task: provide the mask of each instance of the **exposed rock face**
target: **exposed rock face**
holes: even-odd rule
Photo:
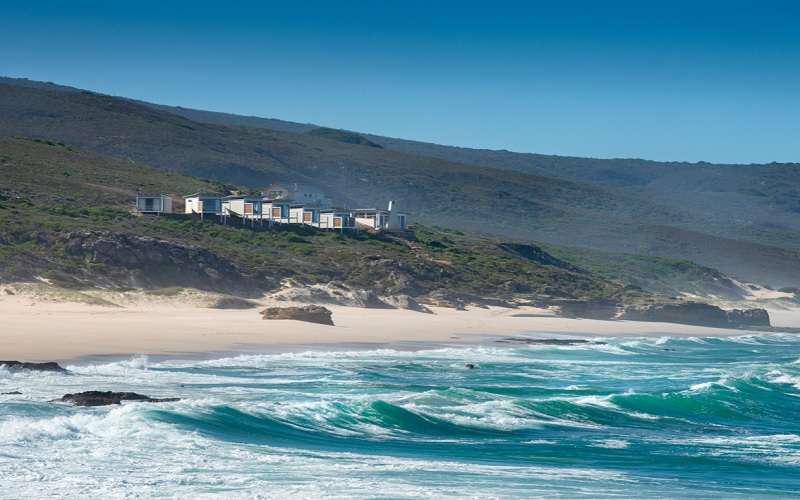
[[[716,306],[694,302],[686,302],[684,303],[654,304],[631,306],[625,308],[620,318],[624,320],[675,323],[715,327],[725,327],[730,326],[725,311]]]
[[[260,311],[264,320],[296,320],[334,326],[332,318],[332,312],[328,309],[322,306],[314,305],[309,305],[301,307],[270,307]]]
[[[694,302],[683,302],[685,303],[655,304],[626,307],[619,319],[629,320],[676,323],[723,328],[728,327],[751,326],[770,326],[768,312],[763,309],[755,309],[726,311],[716,306]]]
[[[446,267],[422,260],[418,262],[412,267],[407,263],[399,260],[386,258],[377,255],[365,257],[363,269],[364,275],[361,281],[368,281],[370,288],[374,289],[381,295],[400,295],[419,296],[430,290],[420,284],[420,280],[427,281],[437,281],[449,275],[450,271]]]
[[[579,318],[609,320],[616,319],[619,311],[619,304],[608,301],[569,301],[565,300],[557,302],[561,316],[569,318]]]
[[[433,312],[425,306],[420,304],[413,298],[407,295],[398,295],[394,296],[383,297],[384,302],[397,309],[403,309],[432,314]]]
[[[61,367],[58,363],[52,362],[35,363],[31,362],[11,361],[0,361],[0,365],[10,371],[23,370],[66,373],[68,371]]]
[[[275,299],[279,300],[313,304],[323,303],[366,308],[392,308],[392,306],[383,301],[374,291],[353,289],[343,285],[334,283],[317,285],[298,285],[290,286],[270,296]]]
[[[757,308],[752,309],[737,309],[726,311],[726,313],[729,323],[738,326],[771,326],[770,318],[768,313],[765,309]]]
[[[511,243],[502,243],[497,246],[503,250],[521,258],[539,263],[539,264],[552,266],[571,271],[582,273],[586,271],[567,262],[557,258],[544,251],[543,249],[537,246],[527,244]]]
[[[254,296],[260,293],[254,281],[246,277],[230,262],[203,248],[148,237],[96,231],[75,231],[64,236],[65,251],[70,255],[83,258],[95,266],[95,275],[100,273],[109,285],[148,288],[162,288],[174,286],[183,286],[247,296]]]
[[[99,406],[117,404],[121,404],[122,401],[132,401],[154,403],[179,401],[179,398],[153,398],[141,394],[128,392],[96,391],[87,391],[82,393],[67,394],[55,401],[71,403],[77,406]]]
[[[221,297],[209,307],[211,308],[218,309],[250,309],[255,308],[259,305],[255,302],[237,297]]]
[[[425,304],[438,307],[453,308],[460,310],[466,310],[466,303],[462,298],[437,289],[426,296],[421,298],[420,301]]]
[[[326,284],[302,285],[290,283],[287,287],[271,295],[271,298],[278,300],[312,304],[332,304],[353,307],[388,309],[406,309],[420,312],[431,313],[430,309],[420,304],[411,296],[403,294],[380,296],[374,290],[355,289],[342,284],[332,282]]]

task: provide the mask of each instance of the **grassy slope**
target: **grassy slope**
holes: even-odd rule
[[[323,186],[332,198],[341,202],[381,206],[389,199],[399,200],[417,221],[516,238],[530,238],[563,245],[691,259],[741,278],[785,287],[800,284],[800,254],[793,243],[800,240],[790,213],[794,208],[792,168],[784,166],[771,179],[751,179],[748,193],[740,193],[743,180],[726,187],[712,176],[703,182],[688,181],[690,186],[704,186],[697,196],[686,194],[689,190],[673,177],[654,177],[653,171],[673,168],[669,165],[625,159],[617,169],[615,161],[575,159],[530,155],[541,168],[509,165],[504,151],[487,158],[471,153],[465,156],[439,155],[475,163],[496,162],[498,166],[527,172],[478,167],[435,158],[342,142],[314,134],[285,132],[293,127],[271,124],[284,132],[250,127],[227,127],[212,123],[201,123],[131,101],[82,92],[0,85],[0,134],[51,138],[106,154],[229,182],[259,186],[274,180],[297,181]],[[197,111],[191,117],[224,124],[234,119]],[[532,175],[532,170],[570,179]],[[570,180],[581,177],[602,187]],[[366,135],[387,148],[398,147]],[[603,176],[623,179],[605,183]],[[262,123],[248,117],[243,124]],[[649,187],[673,183],[653,191]]]
[[[662,162],[638,159],[598,159],[457,147],[351,132],[342,130],[338,133],[358,135],[387,149],[413,155],[437,158],[461,164],[505,169],[619,189],[627,193],[645,193],[660,204],[680,212],[689,211],[697,216],[673,222],[687,229],[704,232],[724,237],[791,248],[796,248],[800,242],[800,163],[741,165],[722,165],[706,163]],[[294,132],[307,132],[317,126],[264,118],[250,117],[157,105],[160,109],[201,122],[239,125]]]
[[[590,251],[584,249],[544,245],[547,251],[571,262],[598,275],[627,286],[632,286],[668,296],[679,296],[683,293],[707,297],[713,296],[725,299],[737,300],[743,298],[744,291],[728,277],[714,269],[699,265],[689,260],[685,260],[617,253]]]
[[[218,188],[214,184],[180,174],[160,171],[128,161],[115,160],[54,143],[24,139],[1,139],[0,144],[0,172],[4,181],[0,188],[0,277],[9,280],[35,276],[56,277],[79,270],[88,274],[104,272],[90,261],[66,255],[59,236],[76,229],[90,229],[137,235],[145,235],[206,248],[237,265],[267,289],[286,276],[309,282],[336,280],[363,287],[374,287],[395,293],[423,294],[440,288],[454,293],[484,296],[508,296],[512,290],[531,297],[545,295],[581,298],[618,297],[625,294],[621,287],[587,273],[573,272],[511,255],[499,249],[494,239],[469,237],[459,233],[420,227],[419,249],[413,250],[400,242],[367,235],[350,237],[303,228],[288,228],[261,232],[183,219],[136,217],[127,212],[137,189],[158,192],[180,193]],[[394,279],[398,273],[407,277],[408,281]]]

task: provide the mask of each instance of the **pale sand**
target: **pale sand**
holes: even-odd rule
[[[158,354],[178,355],[251,349],[255,346],[267,347],[355,343],[378,344],[409,342],[485,342],[489,336],[532,335],[540,337],[567,336],[686,336],[741,335],[747,332],[672,324],[622,321],[617,322],[558,318],[544,309],[524,308],[516,309],[496,308],[461,311],[434,307],[435,314],[396,310],[381,310],[331,306],[335,327],[285,320],[262,320],[257,310],[220,310],[200,307],[196,296],[121,301],[116,297],[116,303],[125,303],[125,307],[118,308],[70,302],[50,302],[23,295],[5,296],[0,297],[0,358],[34,361],[67,360],[88,356],[105,355]],[[793,321],[800,321],[800,313],[795,313]]]

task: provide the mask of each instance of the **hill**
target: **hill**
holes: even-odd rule
[[[332,282],[391,295],[406,294],[419,297],[439,294],[445,300],[508,300],[513,297],[542,302],[559,298],[627,300],[645,294],[583,271],[535,247],[535,257],[507,252],[498,240],[474,237],[449,230],[419,227],[413,244],[398,238],[366,234],[341,234],[294,226],[258,230],[181,217],[141,217],[129,212],[137,190],[171,193],[225,188],[214,183],[173,172],[164,172],[137,163],[105,157],[51,141],[19,139],[0,139],[0,173],[4,180],[0,192],[0,281],[45,280],[69,287],[138,287],[157,290],[181,285],[240,295],[256,295],[276,288],[284,278],[307,284]]]
[[[313,132],[318,126],[191,110],[144,103],[42,83],[7,79],[0,82],[0,135],[23,135],[61,142],[103,154],[210,179],[257,188],[273,181],[293,181],[320,186],[338,203],[380,205],[393,198],[418,221],[470,231],[608,251],[692,260],[744,280],[764,282],[776,286],[797,286],[800,282],[800,226],[796,215],[798,178],[796,165],[738,166],[668,164],[638,160],[593,160],[454,148],[341,131]],[[362,138],[381,147],[371,146],[353,138]]]

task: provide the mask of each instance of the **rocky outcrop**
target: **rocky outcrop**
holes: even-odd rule
[[[247,277],[231,262],[204,248],[147,237],[101,231],[73,231],[63,237],[65,252],[70,256],[82,258],[92,266],[92,280],[115,286],[141,288],[161,288],[181,286],[246,296],[255,296],[261,293],[254,280]]]
[[[420,298],[419,301],[424,304],[437,307],[454,308],[457,310],[466,310],[466,302],[459,296],[440,290],[436,290],[425,296]]]
[[[401,294],[381,296],[374,290],[357,289],[338,283],[333,282],[325,284],[302,285],[289,281],[282,290],[270,295],[274,300],[312,304],[330,304],[364,308],[383,309],[404,309],[426,313],[433,313],[430,309],[422,305],[409,295]]]
[[[15,361],[0,361],[0,366],[10,371],[24,370],[48,372],[55,372],[64,373],[68,371],[62,367],[58,363],[52,362],[44,362],[40,363]]]
[[[413,298],[407,295],[401,295],[383,297],[383,301],[394,308],[409,310],[430,314],[434,313],[429,308],[419,303]]]
[[[383,301],[376,292],[369,290],[355,289],[335,283],[308,285],[301,285],[290,282],[281,290],[269,296],[277,300],[313,304],[333,304],[353,307],[374,308],[392,308],[392,306]]]
[[[679,303],[653,304],[630,306],[626,307],[619,318],[625,320],[677,323],[721,328],[755,326],[770,326],[769,316],[766,310],[762,309],[733,310],[727,311],[713,305],[695,302],[681,302]]]
[[[258,303],[238,297],[221,297],[208,307],[218,309],[236,309],[240,310],[245,309],[250,309],[258,307]]]
[[[744,326],[767,327],[771,326],[770,318],[768,313],[765,309],[759,308],[755,308],[753,309],[735,309],[726,311],[726,315],[730,324],[737,326]]]
[[[552,266],[574,272],[585,273],[582,269],[567,262],[557,258],[551,255],[538,246],[528,244],[512,243],[502,243],[497,246],[502,250],[521,258],[535,262],[542,265]]]
[[[616,319],[619,312],[619,304],[609,301],[597,301],[561,300],[553,303],[558,307],[559,312],[562,317],[607,320]]]
[[[129,392],[95,391],[80,392],[82,393],[67,394],[55,401],[70,403],[79,406],[100,406],[116,404],[121,404],[122,401],[131,401],[153,403],[170,402],[179,401],[179,398],[153,398],[141,394]]]
[[[264,320],[293,320],[309,322],[333,326],[332,313],[330,310],[322,306],[314,305],[309,305],[300,307],[270,307],[260,311]]]

